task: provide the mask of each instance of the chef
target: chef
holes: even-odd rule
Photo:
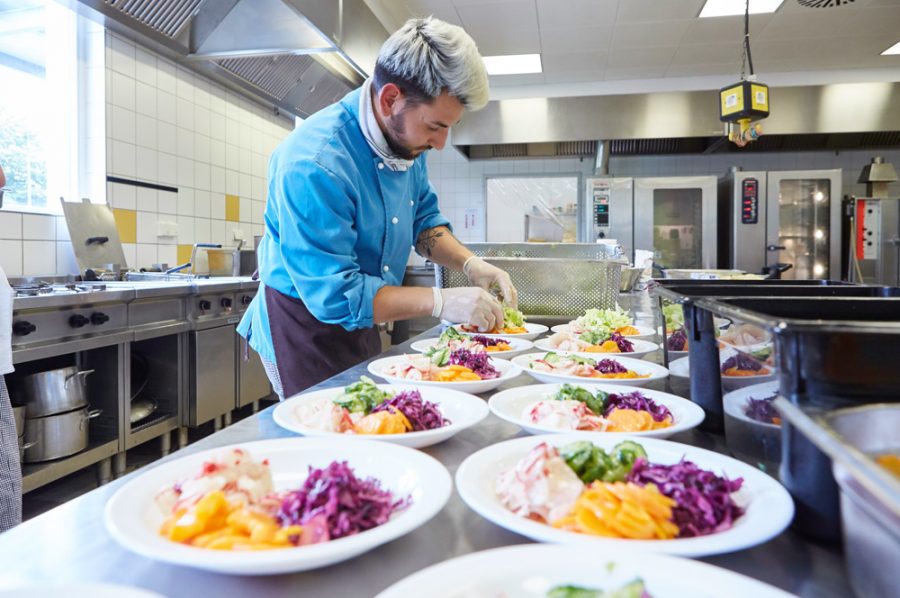
[[[22,482],[16,426],[4,375],[13,371],[11,341],[13,293],[2,267],[0,267],[0,533],[21,522],[21,486]],[[0,167],[0,189],[5,185],[5,175]]]
[[[449,222],[439,211],[437,197],[427,178],[425,151],[444,148],[450,129],[467,110],[480,110],[488,101],[488,75],[474,42],[463,29],[433,18],[411,19],[382,45],[372,77],[338,102],[309,117],[282,142],[270,158],[264,235],[258,250],[260,289],[237,330],[260,355],[276,393],[284,399],[381,352],[381,342],[374,324],[430,315],[454,322],[469,322],[483,332],[502,324],[502,305],[488,289],[498,290],[506,303],[514,307],[518,297],[507,273],[472,255],[453,235]],[[444,266],[465,272],[472,287],[444,289],[401,286],[411,246],[422,256]]]

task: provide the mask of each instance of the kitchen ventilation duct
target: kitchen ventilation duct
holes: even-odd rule
[[[378,50],[388,33],[362,0],[78,0],[88,11],[80,11],[102,22],[105,26],[148,45],[188,67],[209,76],[265,105],[273,105],[304,118],[335,101],[360,84],[373,69]]]

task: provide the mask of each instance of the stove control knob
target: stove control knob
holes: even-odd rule
[[[20,336],[25,336],[35,331],[37,327],[33,324],[27,321],[18,321],[13,323],[12,330],[15,335]]]
[[[222,298],[220,302],[221,305],[223,309],[230,310],[232,307],[232,303],[233,303],[231,298]]]
[[[243,295],[241,301],[242,305],[244,306],[248,306],[252,301],[252,297],[248,295]]]
[[[88,324],[91,320],[85,316],[80,314],[75,314],[70,317],[68,321],[70,326],[74,328],[80,328]]]
[[[200,310],[202,311],[206,311],[210,309],[211,307],[211,302],[207,300],[200,300],[198,305]]]
[[[110,319],[108,315],[102,312],[96,312],[91,315],[91,320],[92,324],[97,325],[101,325],[105,323]]]

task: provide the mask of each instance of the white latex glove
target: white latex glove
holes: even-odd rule
[[[491,295],[481,288],[473,287],[459,287],[440,290],[443,305],[437,317],[454,323],[466,323],[474,325],[482,332],[488,332],[503,322],[503,313],[500,303]]]
[[[473,256],[467,260],[464,266],[464,272],[472,284],[487,290],[494,284],[498,286],[503,296],[503,300],[506,305],[515,308],[517,307],[517,292],[511,281],[510,276],[503,270],[486,262],[481,258]]]

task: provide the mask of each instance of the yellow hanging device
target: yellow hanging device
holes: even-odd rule
[[[758,138],[762,129],[759,124],[752,124],[754,120],[766,118],[769,114],[769,89],[767,85],[756,81],[753,68],[752,56],[750,48],[749,21],[749,0],[746,0],[744,19],[744,38],[742,44],[743,53],[741,71],[741,80],[737,83],[721,88],[719,94],[719,115],[720,121],[727,123],[726,132],[729,140],[741,147]],[[749,75],[744,74],[746,66],[749,66]]]

